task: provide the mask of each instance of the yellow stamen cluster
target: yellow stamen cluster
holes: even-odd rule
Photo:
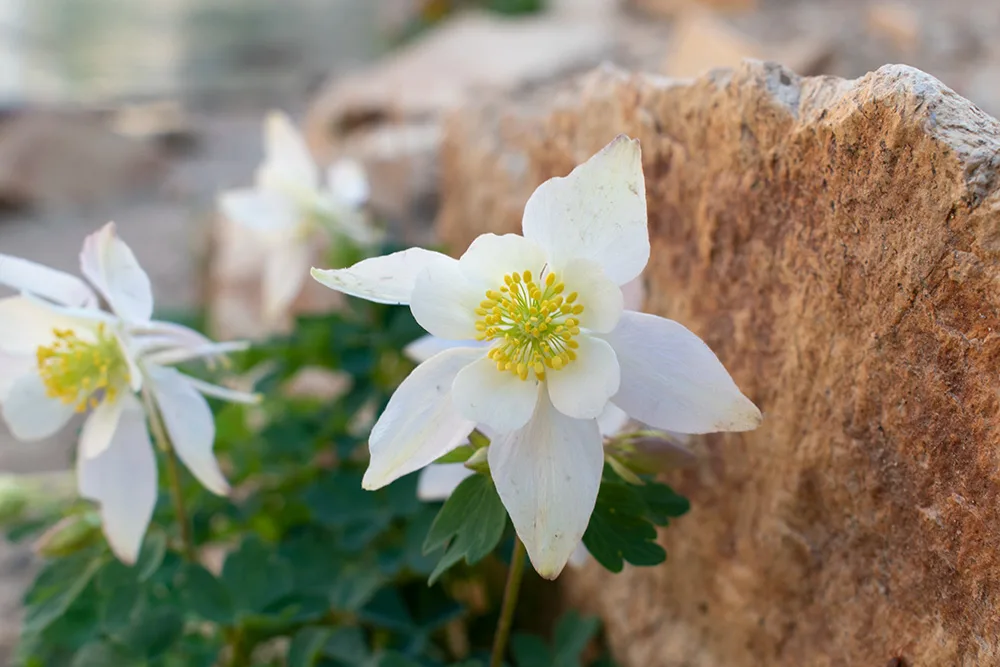
[[[129,368],[116,338],[107,332],[103,323],[98,325],[96,341],[83,340],[71,330],[54,330],[55,339],[51,345],[38,347],[36,354],[38,371],[49,397],[58,399],[67,405],[74,405],[77,412],[84,412],[88,407],[95,408],[104,399],[113,400],[122,386],[127,386],[129,379]]]
[[[578,343],[572,338],[580,332],[578,316],[583,312],[584,306],[576,302],[578,294],[574,292],[564,296],[565,286],[554,273],[548,273],[543,280],[535,281],[530,271],[504,275],[504,284],[497,290],[487,290],[485,299],[475,311],[480,318],[476,323],[479,341],[498,341],[489,352],[489,358],[495,362],[499,371],[510,371],[525,381],[532,372],[540,380],[544,380],[546,369],[559,370],[575,360]]]

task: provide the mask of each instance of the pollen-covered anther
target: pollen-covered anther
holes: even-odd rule
[[[114,400],[119,390],[129,383],[129,369],[116,338],[107,332],[103,323],[98,325],[94,338],[86,340],[69,330],[53,330],[54,340],[49,346],[40,346],[35,353],[39,375],[45,387],[47,395],[68,405],[73,405],[79,413],[96,407],[104,400]]]
[[[533,373],[537,380],[544,380],[547,369],[560,370],[576,359],[579,344],[572,338],[580,333],[578,316],[584,311],[584,306],[576,302],[578,295],[575,291],[564,297],[565,285],[551,272],[536,281],[531,271],[507,274],[497,290],[487,290],[484,299],[475,311],[479,319],[475,325],[478,340],[496,342],[487,355],[501,372],[511,372],[526,381]]]

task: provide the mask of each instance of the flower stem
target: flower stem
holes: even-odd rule
[[[523,544],[519,538],[515,535],[515,542],[511,558],[499,620],[493,646],[490,667],[501,667],[506,650],[513,622],[525,566],[526,551]]]
[[[158,409],[149,392],[143,388],[142,395],[149,421],[151,434],[158,447],[166,454],[167,464],[167,476],[173,504],[181,538],[183,556],[189,561],[196,561],[196,554],[188,517],[184,501],[179,466],[176,453],[165,429]]]

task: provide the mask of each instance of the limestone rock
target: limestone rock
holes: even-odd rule
[[[515,102],[484,103],[455,116],[446,128],[442,156],[443,196],[438,230],[457,252],[479,233],[518,231],[523,203],[541,180],[566,173],[622,131],[642,140],[653,256],[647,269],[648,310],[680,321],[705,339],[766,416],[759,431],[697,438],[701,461],[693,470],[672,474],[668,480],[691,498],[693,510],[661,536],[670,556],[663,566],[611,575],[595,568],[566,580],[569,597],[603,616],[614,653],[625,667],[714,667],[884,665],[899,655],[912,665],[1000,665],[1000,610],[996,574],[1000,569],[1000,186],[1000,124],[927,74],[904,66],[888,66],[855,81],[799,77],[777,65],[750,62],[688,83],[602,69],[566,87],[542,90]]]

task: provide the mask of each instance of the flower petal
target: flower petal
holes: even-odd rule
[[[598,426],[602,436],[608,437],[616,435],[622,431],[631,419],[626,412],[609,401],[603,411],[597,418]]]
[[[451,464],[431,464],[424,468],[419,475],[417,489],[417,498],[422,501],[427,502],[441,501],[447,499],[463,480],[475,473],[461,463]]]
[[[450,349],[476,347],[485,348],[487,344],[476,341],[463,340],[459,341],[441,338],[430,335],[426,335],[408,344],[403,351],[406,356],[417,363],[421,363],[441,352]]]
[[[36,371],[19,377],[12,385],[6,400],[2,403],[2,416],[16,439],[23,441],[34,441],[46,438],[61,430],[75,413],[75,406],[68,404],[48,396],[42,381]]]
[[[522,381],[514,372],[498,370],[496,363],[480,351],[480,358],[457,374],[453,388],[455,405],[466,418],[501,433],[505,433],[521,428],[530,419],[538,401],[539,382],[532,376]]]
[[[379,303],[409,305],[417,277],[430,266],[454,264],[458,261],[443,254],[419,248],[411,248],[406,250],[383,256],[366,259],[346,269],[321,270],[313,268],[311,272],[312,277],[325,286],[349,295]]]
[[[270,185],[273,180],[288,182],[303,187],[314,189],[320,184],[318,170],[304,139],[286,113],[272,110],[265,119],[264,134],[264,142],[265,158],[261,169],[259,183],[266,186]]]
[[[276,191],[247,189],[239,189],[225,192],[218,196],[218,204],[223,214],[230,221],[253,230],[263,232],[279,232],[283,231],[294,232],[299,222],[299,213],[294,203]]]
[[[645,284],[641,275],[621,286],[623,297],[625,310],[637,311],[641,311],[645,301],[646,293]]]
[[[22,292],[28,292],[66,306],[89,308],[97,306],[97,297],[87,284],[75,276],[28,260],[0,254],[0,283]]]
[[[29,354],[11,354],[0,351],[0,405],[6,400],[12,388],[17,380],[33,371],[37,366],[36,356]]]
[[[78,449],[78,456],[94,458],[105,451],[110,444],[118,427],[124,404],[122,400],[104,400],[88,416],[81,431]]]
[[[107,301],[113,312],[126,321],[141,323],[150,321],[153,310],[153,298],[149,278],[139,264],[130,248],[117,236],[115,224],[109,223],[86,238],[80,256],[82,272]]]
[[[568,563],[572,568],[580,568],[586,565],[590,558],[590,553],[581,541],[576,547],[570,557]]]
[[[559,276],[566,287],[566,292],[570,294],[574,292],[578,294],[576,303],[583,306],[584,310],[578,317],[581,326],[595,332],[606,333],[612,331],[618,323],[624,308],[622,291],[617,284],[606,276],[598,263],[588,259],[574,259],[567,263]]]
[[[554,406],[562,413],[577,419],[593,419],[601,415],[612,396],[618,392],[620,383],[620,370],[615,351],[608,343],[598,338],[581,334],[574,339],[580,344],[576,352],[577,358],[560,369],[546,371],[546,378],[549,396]]]
[[[136,560],[155,507],[158,493],[155,455],[148,434],[144,412],[141,405],[132,394],[121,396],[122,409],[118,424],[109,443],[98,456],[81,456],[77,458],[78,485],[81,496],[99,503],[103,530],[111,548],[119,559],[128,564],[133,564]]]
[[[285,316],[290,306],[298,295],[311,266],[312,250],[308,244],[299,242],[291,241],[277,244],[268,255],[264,267],[262,291],[263,303],[263,314],[266,321],[275,322]]]
[[[459,260],[460,268],[467,278],[480,286],[480,299],[484,298],[484,292],[488,289],[496,290],[504,285],[504,276],[516,272],[530,271],[537,281],[548,260],[545,251],[536,243],[516,234],[507,234],[500,236],[488,232],[476,238]]]
[[[625,311],[617,329],[603,337],[614,347],[621,369],[621,388],[612,400],[633,417],[656,428],[683,433],[701,433],[751,430],[760,425],[762,418],[759,409],[742,394],[718,358],[702,340],[677,322],[647,314]]]
[[[428,465],[463,442],[475,426],[474,422],[463,417],[452,402],[452,388],[456,373],[483,354],[481,349],[457,348],[442,352],[417,367],[399,386],[371,431],[369,442],[371,460],[362,482],[363,487],[370,490],[378,489],[407,474]]]
[[[327,170],[327,185],[332,195],[337,201],[350,207],[357,208],[362,206],[368,201],[370,194],[370,186],[366,173],[362,164],[356,160],[350,159],[342,159],[333,163]]]
[[[213,452],[215,429],[213,416],[206,400],[177,369],[149,365],[146,370],[157,407],[174,449],[181,460],[194,476],[209,490],[219,495],[226,495],[229,490],[229,485],[222,473]]]
[[[54,330],[59,329],[76,331],[92,330],[90,323],[66,315],[56,307],[46,305],[44,301],[23,296],[0,299],[0,349],[8,353],[19,354],[35,354],[39,346],[50,344],[54,339]]]
[[[488,451],[489,466],[499,494],[536,570],[543,577],[553,579],[558,576],[581,540],[590,520],[600,484],[604,462],[602,442],[595,420],[578,420],[567,417],[554,408],[543,392],[531,420],[521,429],[494,439]]]
[[[620,135],[586,162],[576,167],[567,177],[553,178],[540,185],[530,197],[525,207],[522,224],[524,236],[535,241],[545,249],[556,266],[561,266],[574,257],[589,258],[598,262],[609,278],[622,285],[639,275],[647,263],[649,252],[645,190],[639,141]]]
[[[427,267],[416,279],[410,302],[411,311],[417,322],[431,334],[448,339],[463,340],[475,339],[479,332],[474,327],[478,317],[475,312],[485,298],[485,291],[480,289],[478,285],[468,280],[456,261],[449,263],[434,263]]]

